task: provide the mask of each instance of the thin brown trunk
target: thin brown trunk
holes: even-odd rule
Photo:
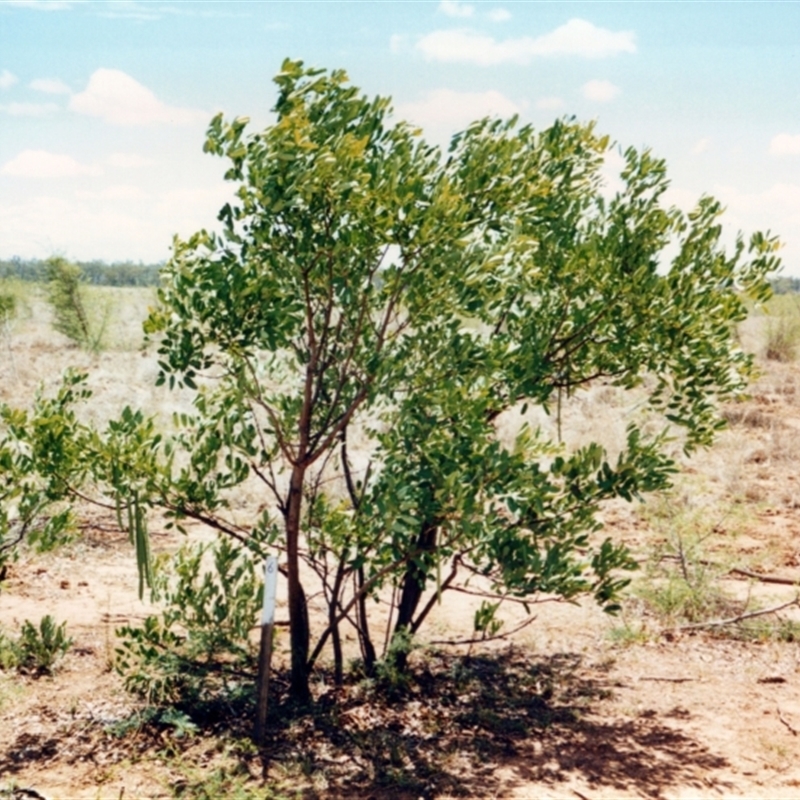
[[[341,604],[339,600],[341,592],[341,588],[345,572],[345,550],[339,557],[339,563],[336,576],[328,602],[329,628],[331,632],[334,661],[334,681],[337,688],[343,684],[343,659],[339,623],[337,619],[337,611]]]
[[[371,640],[368,624],[368,618],[366,606],[366,595],[362,593],[359,598],[356,608],[359,640],[365,672],[368,676],[373,674],[376,661],[376,652],[373,644]],[[359,592],[363,589],[364,581],[364,571],[362,566],[357,570],[357,589]]]
[[[394,631],[395,635],[403,631],[410,631],[418,605],[425,589],[426,579],[426,571],[418,565],[418,561],[424,559],[426,553],[432,552],[435,548],[438,529],[437,521],[425,520],[416,543],[417,556],[409,562],[403,580],[397,618]],[[396,666],[401,671],[405,671],[407,664],[407,653],[399,652],[396,657]]]
[[[310,701],[308,670],[308,657],[310,630],[306,600],[299,573],[299,536],[302,500],[302,491],[305,469],[303,464],[295,464],[292,471],[287,507],[286,524],[286,533],[288,568],[288,606],[290,625],[291,663],[291,695],[297,701],[304,704]]]
[[[341,643],[340,632],[338,623],[337,624],[335,619],[331,620],[332,628],[332,642],[334,657],[334,683],[337,688],[343,686],[343,657]],[[335,608],[332,612],[332,616],[335,617]]]

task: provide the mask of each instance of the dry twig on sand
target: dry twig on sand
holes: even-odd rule
[[[782,724],[786,726],[793,736],[797,736],[800,732],[792,726],[790,722],[785,719],[781,711],[780,707],[777,707],[778,717]]]
[[[779,612],[792,606],[800,605],[800,595],[792,600],[777,606],[745,613],[736,616],[731,618],[719,620],[714,620],[677,626],[675,630],[687,630],[700,629],[708,627],[719,627],[738,623],[746,620]]]

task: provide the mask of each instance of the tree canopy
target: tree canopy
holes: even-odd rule
[[[376,660],[365,600],[392,592],[392,634],[415,634],[440,593],[464,575],[483,575],[498,595],[531,599],[545,592],[570,598],[587,592],[612,609],[630,559],[622,546],[596,537],[598,506],[607,497],[630,498],[666,485],[674,466],[663,450],[664,436],[647,436],[634,420],[616,464],[595,444],[570,453],[540,433],[522,428],[514,444],[500,440],[496,423],[500,414],[532,404],[552,410],[560,397],[600,380],[644,392],[651,407],[685,432],[685,449],[708,444],[721,425],[716,403],[744,389],[751,361],[736,345],[733,325],[746,315],[743,296],[765,297],[767,276],[777,267],[775,239],[757,234],[727,255],[720,245],[720,203],[703,196],[690,214],[663,205],[667,167],[648,151],[625,150],[622,189],[611,196],[603,189],[601,167],[612,144],[591,125],[564,118],[543,131],[511,121],[482,119],[454,137],[446,154],[431,146],[409,124],[391,121],[389,99],[363,97],[341,71],[312,70],[288,59],[279,73],[275,123],[260,133],[246,134],[247,119],[212,120],[205,149],[230,161],[226,178],[238,184],[237,200],[220,211],[221,234],[202,232],[179,242],[163,274],[161,309],[150,318],[149,331],[160,334],[162,379],[194,386],[198,375],[215,374],[215,390],[199,390],[192,468],[183,473],[181,513],[199,515],[218,504],[218,493],[252,473],[259,476],[278,516],[265,515],[245,536],[287,554],[294,693],[306,696],[308,670],[328,638],[341,665],[340,624],[355,625],[367,665]],[[322,585],[329,608],[328,625],[311,649],[301,561]],[[347,444],[358,429],[361,469],[354,470]],[[484,602],[475,625],[491,626],[495,605]],[[334,467],[342,475],[339,489],[321,479]],[[662,255],[669,245],[676,253],[668,264]]]
[[[343,672],[342,626],[355,629],[365,670],[373,671],[384,647],[402,671],[409,643],[444,593],[471,580],[484,601],[474,614],[477,637],[498,632],[500,602],[590,595],[612,612],[633,565],[628,550],[598,523],[598,511],[609,498],[630,499],[667,486],[675,467],[665,445],[679,431],[686,451],[709,444],[722,425],[717,403],[743,391],[753,364],[736,343],[735,324],[746,316],[745,298],[765,299],[778,240],[757,233],[727,253],[721,245],[720,203],[703,196],[689,214],[662,202],[668,183],[665,163],[647,151],[625,150],[618,192],[604,187],[602,167],[613,143],[592,125],[565,118],[540,131],[514,120],[482,119],[454,136],[446,152],[428,144],[410,124],[393,121],[389,99],[364,97],[342,71],[316,70],[287,59],[277,77],[276,121],[261,132],[247,133],[248,119],[212,119],[204,149],[229,161],[226,178],[238,185],[235,201],[221,209],[221,232],[200,231],[186,241],[176,239],[146,331],[159,343],[160,380],[196,390],[195,415],[184,417],[178,437],[162,440],[149,422],[131,412],[112,432],[110,450],[95,439],[98,464],[125,508],[159,506],[179,521],[192,517],[216,528],[248,559],[281,550],[288,582],[293,695],[307,700],[310,669],[330,643],[338,680]],[[562,398],[600,382],[633,391],[664,424],[656,435],[634,414],[621,452],[613,460],[597,442],[572,450],[546,432],[523,423],[531,406],[557,415]],[[228,504],[238,485],[255,480],[263,495],[247,521]],[[308,623],[308,587],[323,595],[328,615],[321,626]],[[501,419],[519,419],[511,439],[500,434]]]

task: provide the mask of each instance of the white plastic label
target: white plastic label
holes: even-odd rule
[[[274,621],[278,568],[277,560],[273,555],[266,559],[265,570],[262,621],[262,625],[272,624]]]

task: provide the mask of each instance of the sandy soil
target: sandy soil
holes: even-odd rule
[[[461,796],[600,800],[614,798],[800,798],[800,643],[775,640],[749,641],[666,625],[632,595],[622,619],[610,619],[591,605],[542,604],[536,623],[514,639],[516,658],[547,666],[581,702],[579,722],[555,724],[540,735],[513,740],[506,753],[492,751],[480,775],[454,763],[450,767]],[[82,539],[56,554],[22,558],[0,588],[0,628],[8,632],[47,613],[67,622],[75,644],[52,679],[0,672],[0,797],[36,797],[91,800],[177,796],[189,770],[211,769],[225,754],[207,737],[181,744],[114,737],[108,730],[140,707],[113,670],[115,627],[145,617],[150,607],[137,599],[134,555],[112,520],[87,512]],[[704,551],[712,561],[800,581],[800,477],[800,367],[768,364],[750,399],[726,410],[731,426],[713,449],[688,463],[669,502],[680,507],[673,518],[657,519],[640,510],[615,507],[606,512],[606,531],[625,540],[644,563],[688,513],[713,525]],[[92,381],[110,413],[124,403],[149,403],[163,414],[186,400],[152,393],[153,363],[130,342],[93,359],[74,350],[46,329],[39,306],[12,331],[13,359],[0,358],[0,400],[24,402],[41,379],[51,383],[66,363],[78,361],[93,370]],[[775,606],[796,596],[795,586],[757,582],[729,573],[718,584],[732,596]],[[426,633],[430,640],[469,631],[473,609],[456,595],[439,607]],[[585,429],[593,414],[602,423],[603,405],[573,407],[573,430]],[[175,535],[156,535],[155,548],[169,550],[179,543]],[[343,723],[370,730],[370,723],[351,710]],[[129,295],[140,318],[149,296]],[[376,790],[363,797],[418,797]],[[279,641],[277,664],[285,657],[285,646]],[[448,797],[457,793],[443,791],[429,796]],[[348,796],[339,788],[326,796]],[[786,618],[800,619],[794,608]],[[313,773],[305,785],[315,787]]]

